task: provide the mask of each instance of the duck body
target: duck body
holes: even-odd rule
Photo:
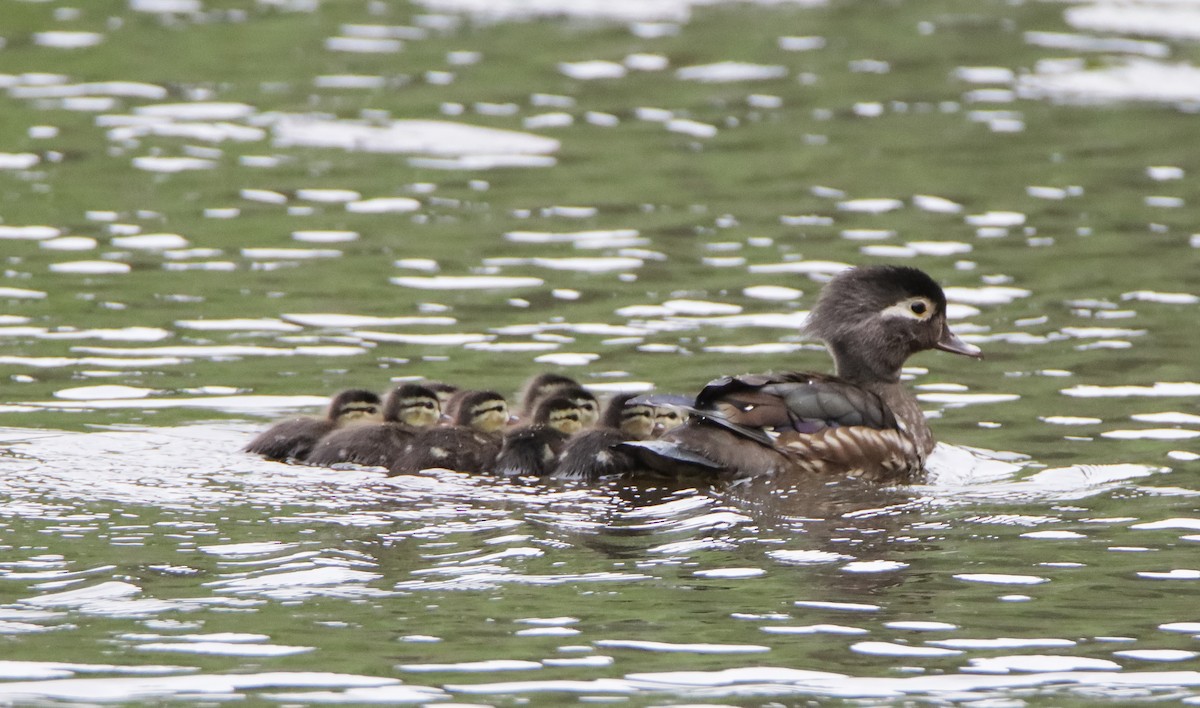
[[[531,475],[544,476],[553,470],[560,454],[569,439],[582,428],[581,418],[584,414],[576,400],[566,396],[555,395],[541,400],[538,404],[531,424],[515,428],[505,433],[493,470],[501,476]]]
[[[774,476],[792,472],[853,477],[894,484],[916,480],[935,442],[917,402],[898,384],[876,392],[833,376],[803,372],[787,372],[723,377],[708,384],[697,398],[696,408],[688,422],[664,433],[659,442],[642,446],[621,446],[656,471],[678,475],[701,473],[732,477]],[[678,448],[683,454],[672,454],[672,448]]]
[[[910,355],[932,348],[978,358],[979,349],[960,340],[946,325],[944,292],[929,276],[912,267],[878,266],[844,271],[827,284],[809,318],[806,331],[825,341],[834,358],[837,375],[795,372],[726,376],[710,382],[697,396],[687,421],[656,440],[621,444],[650,472],[676,476],[719,478],[771,477],[792,474],[851,477],[887,484],[918,482],[935,441],[916,398],[900,381],[901,367]]]
[[[649,439],[654,432],[656,423],[656,408],[649,404],[634,402],[635,396],[621,393],[608,401],[598,427],[583,431],[572,437],[564,446],[551,476],[561,479],[592,480],[626,473],[636,469],[638,464],[637,456],[627,449],[621,448],[620,444],[628,441]]]
[[[482,472],[491,468],[501,449],[501,432],[509,418],[507,403],[503,397],[493,391],[460,391],[447,405],[454,413],[453,425],[426,429],[406,441],[401,456],[389,465],[389,473],[393,475],[411,473],[430,468],[441,468],[470,473]]]
[[[366,466],[389,466],[397,460],[404,446],[418,431],[416,427],[398,421],[385,421],[377,424],[354,426],[332,431],[324,436],[304,459],[305,464],[328,467],[344,463],[349,463]]]
[[[259,454],[268,459],[277,461],[302,460],[308,456],[321,438],[338,428],[356,423],[368,423],[380,420],[381,400],[375,393],[358,388],[339,392],[331,401],[323,418],[301,417],[285,420],[275,424],[257,436],[244,448],[245,452]]]
[[[338,423],[333,421],[317,418],[296,418],[278,422],[255,438],[243,450],[247,452],[261,455],[269,460],[284,461],[291,459],[304,459],[322,437],[334,430]]]
[[[308,465],[331,466],[344,463],[389,467],[399,459],[406,443],[420,430],[434,424],[440,416],[440,406],[435,392],[415,384],[404,384],[393,389],[386,397],[383,408],[383,421],[375,424],[349,426],[331,431],[321,438],[304,459]]]
[[[512,431],[504,437],[501,449],[495,462],[494,472],[502,476],[513,476],[528,475],[543,476],[552,471],[560,453],[571,436],[567,433],[545,426],[526,426]]]
[[[496,435],[491,435],[463,426],[450,426],[430,429],[408,439],[404,444],[402,454],[389,464],[389,475],[414,473],[425,469],[440,468],[469,473],[478,473],[489,469],[500,453],[501,439]]]

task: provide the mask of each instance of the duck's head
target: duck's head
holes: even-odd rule
[[[635,402],[637,396],[633,394],[618,394],[609,399],[605,406],[601,423],[602,427],[617,429],[626,437],[633,440],[644,440],[650,438],[654,430],[655,422],[655,410],[653,405],[641,402]]]
[[[806,323],[806,332],[826,342],[834,357],[838,375],[857,382],[893,382],[898,380],[901,368],[908,357],[920,351],[935,349],[977,358],[981,356],[979,348],[962,340],[949,329],[946,314],[946,299],[942,288],[927,274],[915,268],[902,266],[870,266],[845,270],[825,285]]]
[[[482,433],[494,433],[504,428],[509,420],[509,412],[507,403],[503,396],[493,391],[471,391],[462,396],[458,403],[454,424],[468,426]]]
[[[686,418],[685,413],[678,406],[670,405],[656,405],[654,408],[654,420],[653,437],[657,437],[670,430],[682,424]]]
[[[434,425],[439,420],[441,412],[439,400],[435,392],[422,385],[411,383],[407,383],[396,387],[386,397],[383,413],[384,421],[399,422],[415,427],[428,427]]]
[[[371,391],[359,389],[350,389],[339,392],[330,402],[326,414],[328,420],[339,423],[362,421],[380,420],[382,404],[379,396]]]
[[[539,402],[534,414],[533,424],[547,426],[568,435],[572,435],[578,432],[584,427],[582,423],[582,412],[578,403],[569,397],[556,395],[546,398]]]
[[[525,415],[532,415],[536,408],[539,401],[561,389],[578,388],[579,384],[574,378],[551,372],[544,372],[534,376],[525,382],[520,393],[521,406]]]
[[[596,424],[600,417],[600,405],[594,394],[580,386],[558,389],[552,394],[557,397],[565,397],[575,404],[579,411],[580,424],[582,428],[589,428]]]

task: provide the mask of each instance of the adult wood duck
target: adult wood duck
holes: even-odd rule
[[[505,476],[530,475],[544,475],[552,471],[562,449],[570,437],[582,429],[580,406],[572,399],[564,396],[551,396],[541,400],[534,412],[532,423],[509,430],[504,436],[501,449],[493,468],[496,473]]]
[[[554,477],[564,479],[594,480],[601,477],[625,473],[636,469],[638,459],[631,452],[617,447],[622,442],[649,439],[656,428],[656,406],[636,401],[633,394],[618,394],[608,401],[597,427],[583,431],[572,437],[564,447],[553,472]]]
[[[422,385],[407,383],[394,388],[385,398],[383,410],[383,422],[377,424],[349,426],[332,431],[321,439],[304,460],[307,464],[325,466],[343,463],[389,467],[398,460],[404,445],[417,431],[435,424],[440,417],[440,406],[436,393]]]
[[[935,441],[917,401],[900,381],[901,367],[916,352],[933,349],[979,358],[981,350],[955,336],[946,322],[946,298],[940,286],[924,272],[911,267],[875,266],[850,269],[839,274],[825,286],[805,325],[808,333],[824,341],[834,358],[836,375],[796,372],[722,377],[709,383],[696,398],[687,422],[655,440],[623,444],[637,453],[642,464],[656,472],[719,479],[773,476],[795,473],[850,476],[885,483],[906,483],[918,480]]]
[[[352,389],[340,392],[332,398],[323,417],[300,417],[281,421],[257,436],[244,448],[245,452],[259,454],[271,460],[282,461],[305,458],[322,437],[340,426],[355,422],[370,422],[380,420],[381,399],[371,391]]]
[[[421,431],[407,441],[399,458],[389,467],[389,473],[393,475],[415,472],[431,468],[443,468],[463,472],[480,472],[491,469],[501,448],[502,432],[509,420],[508,406],[504,397],[493,391],[458,391],[446,405],[456,412],[452,426],[431,428]]]

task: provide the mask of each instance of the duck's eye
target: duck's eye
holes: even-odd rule
[[[918,300],[910,303],[910,309],[914,314],[919,315],[924,315],[927,311],[927,304],[923,301]]]

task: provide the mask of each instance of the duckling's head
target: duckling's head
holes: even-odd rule
[[[605,406],[601,422],[602,427],[617,429],[627,438],[633,440],[642,440],[650,438],[653,432],[655,424],[655,413],[654,406],[643,402],[632,402],[638,397],[634,394],[617,394],[608,400]]]
[[[633,440],[646,440],[653,436],[655,425],[654,407],[649,405],[631,404],[623,407],[619,428],[626,437]]]
[[[423,385],[407,383],[396,387],[386,397],[383,414],[384,420],[392,422],[400,422],[415,427],[428,427],[434,425],[440,418],[440,404],[436,393]]]
[[[557,389],[552,395],[559,397],[565,397],[574,403],[579,410],[580,423],[582,428],[589,428],[596,424],[600,417],[600,406],[594,394],[580,386]]]
[[[572,435],[578,432],[584,427],[582,423],[582,412],[578,404],[568,396],[552,396],[542,400],[535,409],[533,424],[546,426],[568,435]]]
[[[950,330],[946,316],[946,299],[942,288],[927,274],[915,268],[902,266],[867,266],[843,271],[826,284],[809,316],[806,329],[809,334],[825,341],[834,356],[838,375],[856,382],[893,382],[898,380],[901,368],[908,357],[920,351],[936,349],[973,357],[981,357],[979,348],[963,341]]]
[[[656,405],[654,408],[654,420],[653,437],[657,437],[670,430],[682,424],[685,419],[685,414],[679,407],[672,405]]]
[[[578,382],[571,377],[551,372],[543,372],[532,377],[523,385],[520,397],[522,409],[525,415],[532,415],[540,400],[562,389],[579,388]]]
[[[339,392],[330,402],[326,414],[328,420],[338,423],[377,420],[381,419],[381,400],[378,395],[370,391],[358,389],[350,389]]]
[[[493,391],[471,391],[462,396],[457,403],[457,413],[454,421],[456,425],[468,426],[480,432],[487,433],[493,433],[503,429],[507,425],[509,418],[508,406],[504,397]]]
[[[425,381],[422,385],[426,388],[435,393],[443,412],[447,407],[448,403],[456,393],[460,390],[458,386],[450,383],[439,381]]]

